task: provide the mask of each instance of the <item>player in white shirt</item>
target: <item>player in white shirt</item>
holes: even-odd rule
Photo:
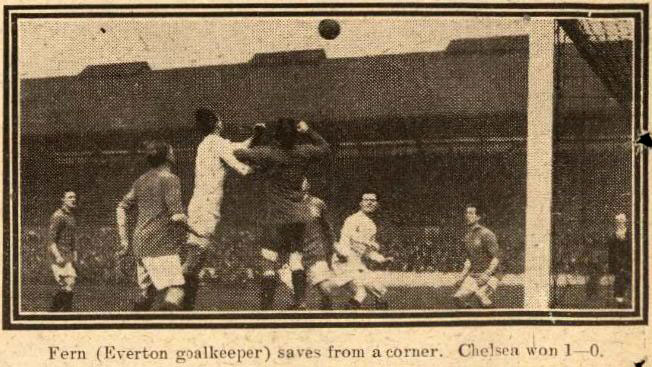
[[[360,203],[360,210],[347,218],[344,223],[341,232],[340,241],[336,244],[333,262],[333,270],[336,275],[337,282],[342,285],[349,283],[355,291],[350,303],[353,308],[360,308],[368,292],[374,296],[376,308],[387,309],[388,305],[384,297],[387,291],[385,287],[364,264],[363,259],[367,259],[379,263],[384,263],[392,260],[392,258],[383,256],[379,251],[381,247],[376,240],[377,228],[373,218],[378,208],[378,199],[377,194],[369,192],[362,195],[362,199]]]
[[[253,138],[240,143],[231,142],[220,135],[223,128],[223,123],[220,117],[210,110],[205,108],[195,110],[195,120],[197,129],[204,137],[198,147],[195,162],[195,170],[194,191],[188,207],[188,225],[196,234],[190,233],[187,239],[184,254],[185,261],[183,265],[184,275],[186,282],[184,305],[184,310],[193,310],[199,282],[198,275],[205,259],[205,252],[210,242],[220,218],[220,212],[223,195],[223,187],[226,175],[226,165],[242,175],[248,175],[252,169],[247,165],[237,160],[233,154],[234,150],[248,147]]]

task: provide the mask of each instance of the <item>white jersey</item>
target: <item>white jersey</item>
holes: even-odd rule
[[[370,251],[379,250],[376,238],[377,227],[373,220],[362,211],[358,211],[347,218],[344,223],[341,232],[339,244],[341,250],[347,252],[350,256],[361,257]]]
[[[363,212],[358,211],[347,218],[344,223],[341,232],[340,240],[338,244],[337,252],[346,256],[346,260],[341,260],[334,254],[332,265],[334,276],[331,281],[337,286],[342,286],[352,281],[361,283],[365,289],[371,292],[377,297],[382,297],[388,291],[379,279],[375,277],[362,261],[362,257],[377,258],[379,246],[376,240],[377,227],[373,220]]]
[[[193,201],[197,198],[220,201],[223,193],[223,186],[226,173],[225,163],[240,173],[245,174],[248,169],[247,165],[237,160],[233,155],[233,150],[242,148],[248,144],[248,142],[238,143],[234,143],[215,134],[212,134],[205,137],[198,147],[195,162],[195,180],[194,184]]]
[[[188,237],[188,242],[204,247],[210,244],[209,237],[213,235],[220,218],[220,212],[223,193],[223,186],[226,173],[225,164],[242,174],[247,174],[249,167],[237,160],[233,155],[233,150],[248,146],[249,140],[242,143],[233,143],[215,134],[211,134],[204,138],[198,147],[195,163],[195,182],[193,195],[188,206],[188,224],[200,237],[190,233]]]

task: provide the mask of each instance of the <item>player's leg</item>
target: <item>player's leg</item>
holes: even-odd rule
[[[206,252],[205,248],[195,243],[187,242],[184,246],[182,253],[183,259],[183,264],[182,268],[184,279],[184,291],[183,310],[194,310],[196,299],[200,282],[199,274],[205,262],[206,256]]]
[[[363,279],[365,279],[365,288],[374,296],[375,309],[388,309],[389,305],[386,299],[387,288],[381,282],[371,271],[365,271],[363,274]]]
[[[624,271],[616,271],[614,275],[614,279],[613,292],[615,300],[617,304],[622,304],[624,301],[625,282]]]
[[[290,252],[290,269],[292,272],[292,282],[294,290],[294,300],[293,309],[306,309],[305,305],[307,282],[306,274],[303,265],[301,254],[303,248],[305,227],[305,223],[293,223],[282,226],[279,232],[282,242],[285,243]]]
[[[139,287],[141,291],[139,297],[134,301],[133,306],[133,311],[147,311],[151,310],[156,298],[156,289],[153,284],[151,278],[147,272],[141,260],[138,260],[137,265],[137,280]]]
[[[219,219],[219,203],[211,203],[210,208],[202,208],[196,205],[190,205],[188,211],[189,217],[188,222],[190,227],[203,237],[199,237],[193,234],[189,234],[186,242],[182,250],[183,269],[184,281],[184,291],[183,310],[190,310],[194,309],[199,286],[199,273],[203,266],[206,259],[206,250],[210,243],[210,238],[213,234]]]
[[[263,310],[270,310],[273,308],[276,290],[278,286],[278,279],[276,269],[279,255],[275,249],[270,248],[274,246],[268,246],[261,248],[261,272],[260,295],[260,308]]]
[[[462,282],[457,290],[453,296],[456,302],[458,307],[464,308],[468,308],[473,306],[473,296],[479,289],[477,282],[471,275],[467,275]]]
[[[57,290],[52,297],[51,303],[49,308],[49,312],[56,312],[61,311],[62,306],[64,301],[63,299],[64,295],[63,291],[59,290]]]
[[[354,293],[349,301],[349,307],[356,309],[361,309],[362,305],[368,294],[365,286],[364,281],[356,277],[348,284]]]
[[[307,308],[305,303],[307,283],[306,278],[306,274],[303,267],[302,255],[299,251],[290,252],[288,263],[291,274],[291,280],[294,293],[294,302],[291,309],[303,309]]]
[[[346,287],[353,293],[348,303],[349,308],[356,309],[360,309],[367,295],[366,290],[362,281],[358,279],[360,270],[355,266],[353,264],[352,258],[342,258],[336,254],[333,253],[331,263],[333,276],[328,283],[336,287]]]
[[[52,264],[51,268],[53,272],[53,275],[58,285],[58,290],[53,296],[50,308],[50,312],[65,311],[72,311],[73,291],[76,278],[76,273],[71,263],[67,263],[61,266],[56,264]]]
[[[499,283],[499,279],[494,276],[489,278],[486,284],[479,287],[475,294],[483,308],[488,308],[493,306],[492,298],[497,288]]]
[[[57,290],[52,297],[50,306],[49,311],[54,312],[60,311],[63,305],[63,298],[64,296],[62,288],[62,280],[60,267],[56,264],[51,264],[51,268],[53,276],[57,285]]]
[[[331,293],[336,288],[336,284],[331,279],[333,276],[332,272],[325,260],[320,260],[307,265],[308,269],[307,274],[308,281],[311,286],[316,287],[320,295],[320,310],[332,310],[333,307]]]
[[[72,311],[73,303],[74,292],[74,288],[76,283],[77,275],[75,270],[71,262],[68,262],[64,268],[65,275],[62,280],[63,282],[63,290],[64,294],[63,299],[63,304],[61,310],[67,312]]]
[[[181,310],[184,296],[184,292],[183,287],[185,282],[183,274],[182,267],[179,255],[170,255],[154,257],[147,257],[142,259],[143,265],[150,277],[155,288],[160,291],[165,291],[164,299],[159,310],[171,311]]]

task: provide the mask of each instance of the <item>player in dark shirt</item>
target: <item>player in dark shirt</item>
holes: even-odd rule
[[[75,211],[77,207],[77,198],[75,192],[66,191],[62,199],[63,205],[53,213],[50,219],[49,232],[48,250],[51,260],[51,268],[56,281],[61,288],[53,297],[50,309],[51,312],[64,311],[71,311],[73,302],[73,293],[77,275],[75,268],[78,255],[75,247],[77,226],[77,221],[75,217]]]
[[[235,150],[234,154],[237,159],[260,167],[266,171],[265,194],[268,210],[265,223],[274,233],[269,234],[269,238],[277,237],[275,243],[264,245],[261,250],[263,261],[263,276],[261,280],[261,309],[272,309],[277,282],[276,268],[279,254],[283,255],[300,252],[303,246],[303,241],[307,208],[304,202],[304,195],[302,185],[309,164],[327,156],[330,151],[329,144],[305,122],[281,117],[271,126],[274,136],[274,143],[269,146],[258,146],[246,149]],[[292,282],[295,293],[295,307],[299,309],[305,297],[306,285],[306,276],[304,270],[295,268],[292,271]],[[312,144],[296,144],[301,134],[306,136]]]
[[[179,178],[170,171],[175,159],[172,147],[165,143],[155,141],[146,145],[146,156],[150,169],[137,179],[117,207],[117,223],[122,249],[118,255],[123,255],[132,246],[134,256],[138,259],[138,282],[142,292],[140,300],[135,303],[134,310],[139,311],[149,310],[152,306],[157,291],[165,292],[165,300],[160,310],[180,310],[183,297],[184,279],[179,254],[180,246],[185,237],[184,227],[187,227],[187,219],[182,207]],[[132,242],[129,241],[126,225],[128,214],[135,208],[138,213]]]
[[[625,214],[620,214],[615,217],[615,228],[614,232],[609,238],[607,243],[609,263],[609,271],[614,277],[614,297],[617,304],[621,306],[626,305],[625,297],[626,293],[630,286],[631,280],[631,261],[632,255],[631,238],[627,229],[627,219]]]
[[[496,236],[492,231],[479,223],[481,218],[476,205],[468,205],[465,210],[466,232],[463,241],[467,256],[461,276],[457,284],[459,288],[454,295],[460,305],[467,307],[471,305],[472,297],[479,301],[482,307],[489,307],[493,304],[491,297],[501,279],[500,263],[501,255]]]
[[[311,286],[316,287],[319,292],[321,299],[320,309],[327,310],[332,309],[331,291],[338,285],[333,283],[334,275],[329,265],[329,261],[334,251],[335,234],[332,226],[327,217],[327,209],[324,201],[314,196],[310,195],[309,190],[310,185],[307,180],[304,181],[305,199],[308,210],[305,230],[304,235],[304,247],[301,254],[303,266],[307,273],[308,282]]]

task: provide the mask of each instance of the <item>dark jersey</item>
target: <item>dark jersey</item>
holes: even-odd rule
[[[48,246],[53,243],[55,243],[60,254],[64,259],[66,261],[73,261],[76,241],[77,222],[73,213],[66,209],[60,208],[54,212],[50,219],[49,232],[49,239]]]
[[[325,157],[330,151],[328,143],[317,133],[311,129],[307,133],[313,144],[298,144],[288,151],[276,146],[260,146],[244,149],[235,150],[234,155],[238,160],[262,167],[266,173],[265,193],[268,210],[266,217],[267,223],[282,224],[303,222],[305,217],[304,193],[302,189],[302,184],[309,164],[318,159]]]
[[[332,252],[334,238],[334,234],[331,225],[325,217],[325,213],[326,207],[324,202],[320,199],[309,195],[305,200],[308,207],[309,216],[306,221],[304,236],[304,240],[303,257],[304,267],[308,268],[317,261],[328,261]]]
[[[471,261],[471,273],[481,273],[487,270],[493,258],[501,259],[501,255],[495,234],[487,228],[479,224],[473,226],[468,228],[464,239],[464,243],[468,259]],[[499,274],[499,269],[497,269],[495,274]]]
[[[156,257],[176,254],[184,237],[184,229],[171,221],[171,217],[176,214],[183,214],[180,189],[180,182],[178,177],[165,168],[151,169],[136,180],[131,189],[120,202],[119,206],[126,210],[137,209],[138,214],[133,236],[133,252],[136,257]]]
[[[631,261],[632,255],[631,238],[628,232],[623,238],[620,238],[614,234],[610,236],[607,242],[609,268],[609,272],[613,274],[624,271],[631,271]]]

